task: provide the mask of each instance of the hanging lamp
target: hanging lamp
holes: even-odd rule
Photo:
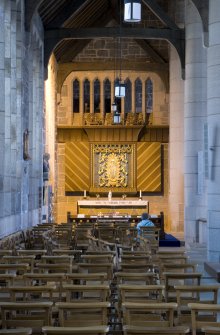
[[[117,79],[115,83],[115,97],[120,98],[126,97],[125,96],[125,86],[124,82],[120,79]]]
[[[140,22],[141,20],[141,0],[124,0],[124,21],[127,22],[133,23],[134,22]]]

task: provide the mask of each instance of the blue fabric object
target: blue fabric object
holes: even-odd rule
[[[140,221],[137,225],[138,234],[140,234],[141,228],[142,227],[154,227],[154,226],[153,222],[148,219],[143,219],[145,220]]]

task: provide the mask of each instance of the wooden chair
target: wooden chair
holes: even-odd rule
[[[121,263],[134,264],[149,264],[151,261],[151,256],[150,254],[142,255],[134,255],[122,254],[121,259]]]
[[[41,258],[41,256],[46,254],[47,252],[47,250],[45,249],[18,249],[16,252],[18,256],[26,256],[30,255],[35,256],[36,260],[37,259]]]
[[[118,305],[118,309],[119,317],[121,316],[121,307],[124,303],[128,302],[137,303],[144,303],[148,304],[151,303],[154,305],[162,302],[163,300],[163,294],[164,286],[162,285],[132,285],[120,284],[122,285],[118,285],[119,293]]]
[[[59,302],[54,305],[58,308],[59,316],[59,326],[64,327],[76,327],[87,326],[87,327],[104,325],[105,327],[108,323],[108,309],[110,306],[110,302],[101,302],[79,303],[81,302],[75,303],[63,303]]]
[[[11,255],[9,256],[3,256],[2,261],[3,262],[6,264],[14,264],[25,263],[29,264],[30,268],[30,272],[33,272],[34,267],[35,257],[34,255],[25,255],[19,256],[21,255],[15,256],[11,256]]]
[[[121,303],[130,302],[135,302],[140,303],[138,302],[155,303],[153,304],[160,302],[160,304],[163,300],[163,293],[165,286],[161,285],[132,285],[120,284],[119,286],[118,284],[119,294],[119,300]]]
[[[122,272],[143,273],[149,272],[153,272],[154,266],[154,264],[150,262],[148,263],[143,264],[127,263],[120,263],[120,267]]]
[[[0,250],[0,259],[4,256],[9,255],[7,256],[13,255],[13,250],[3,249],[4,250]]]
[[[167,302],[172,301],[176,301],[176,292],[174,288],[175,285],[187,285],[193,285],[197,286],[200,285],[201,277],[202,277],[202,273],[195,272],[189,273],[169,272],[164,272],[163,274],[165,286],[165,301]]]
[[[84,250],[88,248],[89,244],[88,236],[91,236],[93,232],[93,228],[89,227],[83,228],[77,226],[75,229],[74,242],[74,244],[77,249]]]
[[[46,274],[53,273],[70,273],[73,271],[77,271],[78,267],[79,266],[75,265],[71,266],[70,263],[58,263],[50,264],[40,263],[36,263],[35,272],[42,273],[48,273]]]
[[[111,253],[100,254],[102,253],[98,254],[89,254],[83,255],[81,256],[81,260],[86,263],[113,263],[113,259],[114,255]]]
[[[53,290],[53,294],[52,301],[60,301],[62,298],[62,284],[66,283],[66,274],[64,273],[35,273],[33,274],[24,274],[23,278],[26,285],[40,286],[44,285],[45,286],[54,286],[55,284],[56,289]]]
[[[99,272],[103,272],[107,273],[107,278],[108,280],[112,280],[113,276],[113,264],[109,263],[79,263],[77,264],[78,268],[78,272],[95,273]]]
[[[52,251],[52,255],[56,256],[57,255],[65,255],[74,256],[74,260],[78,262],[80,259],[81,253],[82,255],[82,250],[75,250],[69,249],[65,249],[61,248],[63,249],[53,249]]]
[[[10,297],[12,302],[35,302],[52,301],[52,297],[56,287],[55,285],[43,285],[39,286],[14,286],[5,288],[9,291]]]
[[[189,303],[188,306],[189,307],[191,311],[192,325],[192,335],[196,335],[202,328],[211,326],[214,327],[220,327],[220,321],[216,321],[219,320],[220,306],[220,304],[209,304],[193,303]]]
[[[92,302],[99,301],[104,302],[108,300],[110,292],[110,288],[109,285],[102,284],[94,285],[87,285],[89,284],[83,285],[75,285],[65,284],[62,289],[65,294],[66,298],[66,302]]]
[[[46,335],[70,335],[74,334],[78,335],[103,335],[108,333],[109,331],[109,327],[107,326],[91,326],[89,327],[43,327],[42,330],[43,334]]]
[[[126,302],[122,304],[123,314],[123,324],[127,326],[155,327],[174,327],[174,312],[177,308],[177,303],[138,303]]]
[[[5,264],[0,263],[0,274],[17,274],[22,275],[22,274],[30,271],[30,267],[28,263]]]
[[[152,272],[139,273],[125,272],[116,272],[115,275],[117,279],[117,284],[129,284],[152,285],[156,284],[157,276]]]
[[[35,330],[39,330],[43,326],[51,326],[51,310],[53,303],[51,302],[29,303],[16,303],[12,302],[6,303],[2,302],[0,306],[2,315],[2,328],[11,328],[30,327]]]
[[[0,329],[0,335],[28,335],[32,334],[32,329],[30,328],[20,328],[18,329]]]
[[[68,274],[66,275],[68,283],[74,284],[78,284],[82,285],[95,283],[96,284],[103,284],[107,282],[107,273],[103,273],[76,273]]]
[[[160,335],[158,334],[165,335],[181,335],[188,334],[190,331],[190,329],[186,327],[162,327],[147,327],[127,326],[123,326],[124,335],[135,335],[133,334],[140,335]]]
[[[63,264],[69,265],[69,271],[71,274],[73,266],[75,262],[75,256],[73,255],[50,255],[52,256],[47,255],[43,255],[41,258],[41,262],[44,264],[60,264],[65,265]]]
[[[179,286],[174,286],[175,291],[176,289],[176,294],[178,306],[178,324],[181,325],[186,325],[186,324],[190,326],[191,322],[191,312],[188,306],[189,303],[200,303],[213,304],[217,304],[218,296],[218,291],[220,287],[219,285],[203,285],[195,286],[185,285],[181,285]]]
[[[0,287],[4,287],[11,286],[13,285],[15,280],[16,280],[16,274],[0,274]]]
[[[98,224],[96,227],[98,240],[99,239],[112,243],[115,243],[117,236],[117,232],[116,228],[115,228],[113,223],[111,224]]]
[[[210,327],[206,326],[208,327],[204,327],[201,329],[203,333],[204,331],[205,335],[217,335],[217,334],[219,335],[220,333],[220,327],[214,327],[208,326]]]

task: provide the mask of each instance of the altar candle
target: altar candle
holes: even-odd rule
[[[84,197],[86,197],[86,190],[84,190]]]
[[[141,199],[142,195],[142,191],[140,189],[140,194],[139,196]]]

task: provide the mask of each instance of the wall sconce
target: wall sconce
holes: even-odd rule
[[[140,22],[141,20],[141,0],[124,0],[124,21],[127,22],[133,23],[134,22]]]

